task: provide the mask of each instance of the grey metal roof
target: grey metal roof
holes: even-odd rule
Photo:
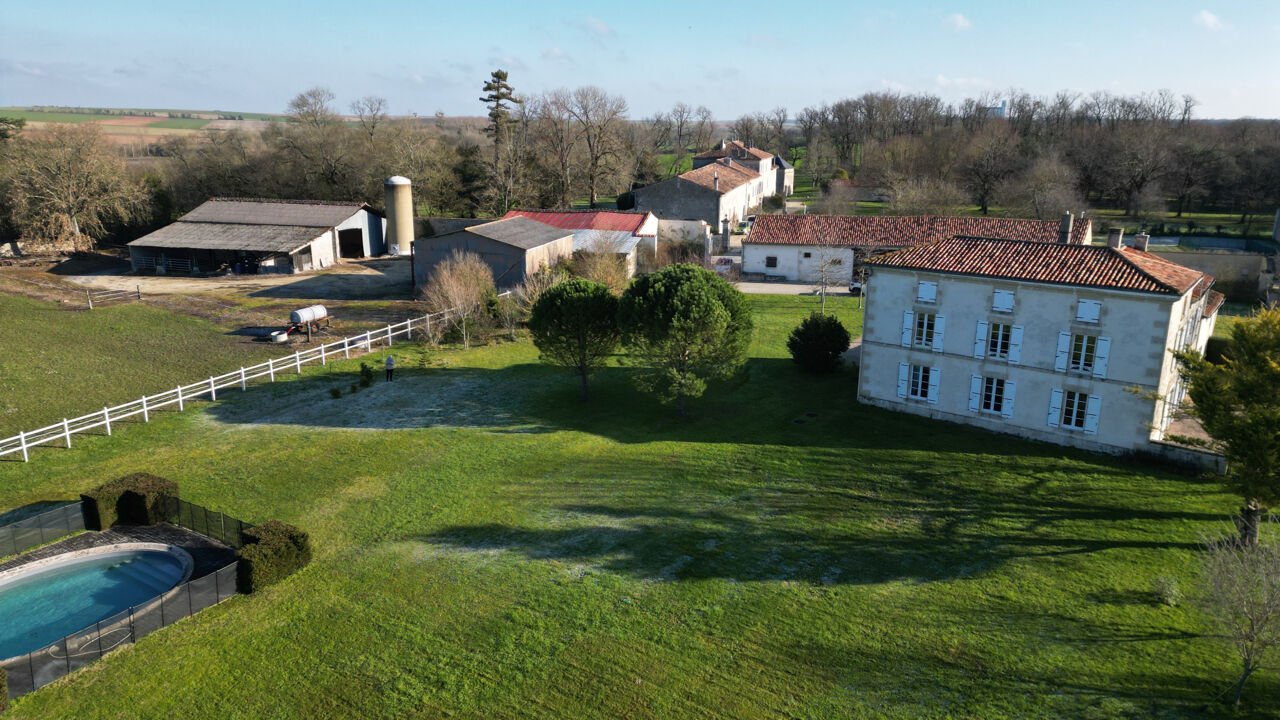
[[[792,164],[780,156],[775,156],[776,160],[779,164],[782,169],[794,169]]]
[[[225,198],[217,198],[207,201],[180,218],[179,222],[198,223],[222,223],[256,225],[277,225],[318,228],[331,228],[350,218],[365,206],[357,202],[290,201]]]
[[[449,234],[472,226],[490,222],[490,220],[470,218],[444,218],[435,217],[431,218],[418,218],[414,220],[420,227],[420,236],[437,236]]]
[[[603,245],[612,249],[618,254],[629,254],[634,251],[640,240],[628,231],[617,231],[584,229],[573,232],[573,251],[593,251]]]
[[[189,248],[213,250],[235,250],[288,253],[306,245],[324,232],[327,228],[280,225],[229,224],[205,222],[185,222],[181,220],[128,243],[131,246],[165,248]]]
[[[526,250],[533,249],[572,235],[572,231],[561,229],[522,216],[518,216],[472,226],[463,231]]]

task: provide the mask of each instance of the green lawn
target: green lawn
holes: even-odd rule
[[[103,307],[93,311],[68,310],[57,304],[0,293],[0,318],[5,318],[0,331],[0,438],[139,397],[261,361],[284,352],[267,344],[249,343],[242,337],[226,335],[228,330],[207,321],[139,303]]]
[[[116,431],[113,438],[85,438],[72,450],[45,449],[28,465],[0,462],[0,509],[68,497],[110,477],[141,469],[177,479],[185,498],[253,522],[279,517],[310,531],[317,555],[308,569],[256,596],[238,598],[148,637],[61,682],[15,702],[12,718],[204,717],[391,718],[494,718],[1197,717],[1230,682],[1234,664],[1191,606],[1163,607],[1149,598],[1152,579],[1165,573],[1192,587],[1198,533],[1223,528],[1234,501],[1211,484],[1146,465],[999,436],[858,405],[851,370],[824,379],[805,376],[785,357],[784,334],[817,303],[814,298],[755,296],[757,336],[743,374],[712,386],[683,421],[630,386],[625,368],[610,368],[593,381],[591,402],[581,405],[573,378],[540,365],[527,341],[453,352],[398,345],[401,377],[335,400],[327,391],[353,382],[355,361]],[[1280,714],[1280,679],[1270,670],[1251,680],[1248,718]],[[858,335],[861,316],[848,299],[837,299],[836,310]]]

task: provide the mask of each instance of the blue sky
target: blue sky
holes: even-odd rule
[[[209,109],[280,112],[295,93],[317,84],[331,87],[343,107],[363,94],[384,96],[395,113],[481,115],[480,86],[491,68],[506,68],[518,93],[593,84],[625,97],[637,118],[681,101],[707,105],[720,120],[783,104],[793,113],[807,105],[882,89],[934,92],[947,100],[1015,87],[1046,95],[1060,89],[1130,93],[1165,88],[1197,97],[1200,117],[1280,117],[1280,1],[1041,2],[723,2],[492,2],[245,2],[0,0],[0,105],[62,105]]]

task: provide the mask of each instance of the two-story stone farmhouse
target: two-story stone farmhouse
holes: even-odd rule
[[[858,393],[860,402],[1050,442],[1108,452],[1161,451],[1151,443],[1162,438],[1183,395],[1171,350],[1189,348],[1204,349],[1224,296],[1210,289],[1214,278],[1144,251],[1147,237],[1139,235],[1135,247],[1123,247],[1117,238],[1107,246],[963,237],[942,239],[871,258]]]
[[[757,208],[765,198],[778,194],[789,194],[794,184],[794,170],[769,153],[732,140],[694,157],[693,169],[670,179],[634,189],[635,209],[650,212],[665,220],[702,220],[719,232],[734,226]]]

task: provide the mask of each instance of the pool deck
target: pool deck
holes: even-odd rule
[[[235,559],[235,550],[217,541],[187,529],[167,524],[151,526],[117,526],[105,531],[86,531],[51,544],[19,555],[0,563],[0,572],[19,567],[28,563],[68,552],[115,544],[135,542],[163,543],[181,548],[191,555],[194,563],[191,579],[202,577],[226,565]]]

